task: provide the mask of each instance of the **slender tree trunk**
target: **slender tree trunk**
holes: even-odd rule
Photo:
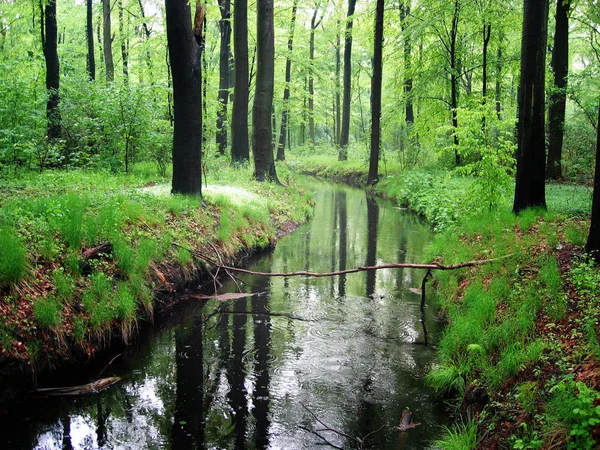
[[[44,7],[44,1],[39,1],[42,8],[42,19],[41,24],[42,44],[46,65],[46,88],[48,93],[47,108],[47,135],[50,140],[61,138],[62,133],[60,107],[60,96],[59,92],[60,84],[60,68],[58,54],[58,48],[57,7],[56,0],[49,0]]]
[[[321,19],[317,21],[318,9],[318,4],[314,10],[311,22],[309,46],[309,56],[308,79],[308,108],[309,130],[309,136],[312,147],[315,145],[315,132],[314,109],[314,78],[313,74],[314,68],[313,69],[315,46],[315,29],[319,26]]]
[[[271,116],[274,87],[274,33],[273,0],[257,0],[257,65],[254,101],[252,113],[253,121],[253,154],[255,171],[254,175],[257,181],[264,181],[269,180],[278,181],[274,162],[273,149]]]
[[[248,125],[249,76],[248,57],[248,37],[247,0],[236,0],[234,5],[234,92],[232,114],[232,162],[240,162],[249,160]]]
[[[294,0],[292,8],[292,15],[290,28],[290,32],[288,40],[288,54],[286,60],[285,85],[283,97],[282,114],[281,124],[278,147],[277,150],[277,161],[281,161],[285,160],[285,147],[287,131],[289,110],[290,85],[291,79],[291,58],[293,47],[293,41],[298,0]]]
[[[414,113],[412,97],[411,95],[413,86],[413,81],[411,71],[412,46],[410,36],[407,30],[407,21],[410,14],[410,1],[400,3],[400,11],[401,29],[403,34],[404,48],[404,84],[405,106],[405,120],[407,124],[414,124]]]
[[[336,39],[336,61],[335,84],[336,89],[335,98],[335,145],[338,146],[340,145],[341,130],[341,86],[340,82],[341,66],[341,43],[340,22],[339,19],[336,23],[337,28]]]
[[[455,163],[458,167],[461,162],[460,155],[458,150],[459,142],[457,131],[458,131],[458,119],[457,115],[458,101],[458,79],[459,73],[457,57],[457,51],[456,47],[457,43],[458,27],[460,7],[459,0],[455,0],[451,31],[450,32],[450,52],[451,90],[451,108],[453,132],[453,141],[455,149]]]
[[[95,66],[94,47],[93,34],[94,36],[93,25],[93,15],[92,0],[86,0],[86,34],[88,50],[87,57],[87,69],[90,80],[95,80]]]
[[[124,15],[123,0],[119,0],[119,29],[121,49],[122,63],[124,81],[127,85],[129,79],[128,56],[128,40],[125,35],[124,26]]]
[[[561,163],[566,101],[566,94],[569,56],[568,43],[568,18],[570,6],[570,0],[556,0],[556,14],[554,40],[551,63],[552,70],[554,74],[554,88],[550,91],[548,113],[549,140],[546,173],[546,179],[558,180],[562,178],[562,168]]]
[[[599,101],[597,131],[596,154],[595,167],[594,186],[592,204],[592,208],[590,229],[585,249],[586,251],[597,263],[600,262],[600,103]]]
[[[204,18],[204,9],[199,0],[196,5],[194,28],[192,26],[190,6],[187,0],[166,0],[165,5],[167,28],[167,36],[173,81],[174,119],[173,146],[173,165],[172,192],[200,196],[202,184],[201,173],[202,114],[201,83],[202,79],[201,54],[203,46],[202,37],[202,26]]]
[[[149,72],[150,84],[154,87],[152,56],[149,44],[150,39],[151,35],[151,31],[148,26],[146,22],[146,18],[144,6],[142,0],[138,0],[139,5],[142,19],[143,19],[142,26],[144,31],[146,50],[145,55],[146,63]]]
[[[216,129],[216,144],[219,155],[225,155],[227,146],[227,129],[226,125],[227,119],[227,110],[229,95],[229,88],[231,87],[230,76],[230,63],[229,58],[230,54],[231,28],[231,0],[218,0],[220,10],[221,18],[219,22],[220,36],[219,71],[220,78],[219,83],[218,103]]]
[[[491,35],[491,23],[487,23],[483,25],[482,35],[483,41],[482,81],[482,104],[485,106],[487,102],[487,60],[488,48]],[[485,133],[486,125],[486,117],[484,112],[482,119],[482,129]]]
[[[499,37],[499,42],[497,50],[496,73],[495,98],[495,104],[497,116],[500,121],[502,118],[501,98],[502,80],[503,50],[502,46],[503,46],[504,35],[502,32]]]
[[[352,73],[351,62],[352,38],[353,17],[355,9],[356,0],[348,0],[348,7],[345,38],[344,63],[343,90],[342,122],[340,142],[340,149],[338,158],[341,162],[347,160],[347,148],[349,141],[350,109],[351,95],[351,77]]]
[[[114,81],[114,65],[112,51],[112,42],[113,40],[111,28],[111,18],[110,13],[111,11],[110,0],[102,0],[103,6],[103,24],[104,46],[104,56],[106,77],[106,81],[110,82]]]
[[[384,0],[377,0],[376,9],[374,40],[373,73],[371,81],[372,104],[371,113],[371,143],[370,160],[368,176],[368,184],[372,185],[376,184],[379,178],[378,171],[378,166],[380,151],[380,130],[381,108],[382,72],[382,59],[383,39],[384,17]]]
[[[546,0],[525,0],[521,52],[521,72],[518,97],[518,123],[517,127],[518,141],[516,181],[513,210],[516,214],[529,207],[540,207],[546,209],[545,190],[545,64],[547,37],[548,5]]]

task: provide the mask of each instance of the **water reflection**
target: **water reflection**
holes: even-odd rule
[[[433,348],[412,344],[435,339],[440,330],[428,307],[421,313],[419,296],[407,290],[419,286],[424,274],[410,268],[351,274],[332,278],[276,278],[246,277],[244,290],[258,294],[225,304],[216,301],[183,303],[174,311],[172,322],[157,325],[154,339],[119,358],[103,376],[124,375],[122,382],[97,396],[26,402],[14,409],[0,426],[0,442],[10,444],[5,448],[74,449],[120,448],[141,449],[247,449],[311,449],[324,442],[317,434],[338,447],[356,448],[356,438],[365,439],[366,449],[426,448],[445,422],[447,415],[423,385],[423,378],[436,358]],[[414,217],[400,212],[386,202],[366,196],[364,192],[325,185],[315,190],[316,219],[280,241],[274,253],[258,261],[253,268],[258,271],[330,271],[381,262],[420,262],[430,233]],[[407,406],[421,426],[403,434],[394,429]],[[89,377],[70,381],[71,386],[89,381]],[[344,432],[348,437],[323,429],[327,426]]]

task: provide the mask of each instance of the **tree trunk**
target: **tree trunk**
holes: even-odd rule
[[[249,75],[248,60],[248,35],[247,0],[236,0],[234,6],[234,91],[232,113],[232,128],[231,132],[232,136],[232,161],[235,162],[249,161],[248,124]]]
[[[482,105],[486,106],[487,100],[487,59],[488,47],[491,35],[491,24],[486,22],[483,26],[482,34],[483,40],[483,47],[482,70]],[[486,121],[485,110],[482,119],[482,130],[485,134],[486,125]]]
[[[553,52],[552,50],[551,68],[554,74],[554,88],[550,91],[548,113],[549,142],[546,175],[547,179],[558,180],[562,178],[562,169],[561,165],[564,123],[565,118],[566,96],[569,51],[568,50],[568,17],[570,6],[569,0],[556,0],[556,15]]]
[[[113,41],[111,29],[111,18],[110,13],[111,11],[110,0],[102,0],[103,6],[103,22],[104,56],[106,76],[106,81],[110,82],[114,81],[114,65],[112,51],[112,41]]]
[[[517,130],[518,138],[516,184],[513,210],[516,214],[529,207],[539,207],[546,208],[545,193],[545,100],[545,63],[547,36],[548,5],[546,0],[525,0],[521,52],[521,71],[518,98],[518,119]]]
[[[61,137],[62,133],[61,127],[60,100],[59,90],[60,84],[60,68],[58,55],[57,42],[58,37],[56,0],[49,0],[44,7],[41,1],[42,11],[41,31],[42,35],[42,44],[46,65],[46,88],[48,93],[47,108],[47,135],[49,139],[53,140]]]
[[[202,25],[204,17],[204,10],[199,0],[196,6],[194,30],[191,26],[191,15],[190,6],[187,0],[166,0],[165,5],[169,54],[173,80],[174,120],[173,145],[173,164],[172,193],[178,193],[196,195],[201,196],[201,163],[202,117],[201,86],[202,74],[201,65],[202,37]]]
[[[452,21],[452,27],[450,33],[450,52],[451,90],[451,107],[453,134],[453,140],[455,151],[455,162],[456,166],[459,166],[461,162],[460,155],[458,151],[459,141],[457,133],[458,129],[457,109],[458,107],[458,81],[459,71],[457,61],[457,49],[456,49],[458,30],[459,13],[460,9],[459,0],[455,0],[454,7],[454,11]]]
[[[585,249],[585,250],[598,264],[600,261],[600,103],[599,101],[598,117],[596,151],[594,186],[592,204],[592,208],[590,229]]]
[[[87,69],[90,80],[95,80],[95,59],[94,55],[93,26],[93,15],[92,0],[86,0],[86,34],[88,50],[87,57]]]
[[[345,38],[344,63],[343,86],[342,126],[341,126],[340,149],[338,158],[341,162],[347,160],[347,148],[349,141],[350,109],[351,95],[351,77],[352,73],[351,62],[352,38],[353,17],[355,9],[356,0],[348,0],[348,7]]]
[[[407,124],[414,124],[414,112],[411,94],[413,86],[413,82],[411,72],[411,55],[412,51],[410,35],[407,31],[407,21],[410,14],[410,1],[404,3],[400,3],[400,10],[401,30],[403,35],[404,45],[404,84],[405,106],[405,120]]]
[[[501,96],[502,69],[503,55],[502,44],[504,36],[505,34],[501,33],[499,38],[499,42],[497,51],[496,72],[495,100],[496,111],[498,119],[500,120],[502,119]]]
[[[146,17],[143,2],[142,0],[138,0],[141,16],[143,20],[142,27],[144,31],[146,51],[145,54],[146,59],[146,63],[149,72],[150,84],[154,86],[153,76],[153,72],[152,55],[150,49],[149,43],[151,35],[151,31],[148,26],[146,22]]]
[[[290,86],[291,78],[291,58],[293,46],[293,39],[295,26],[297,7],[297,0],[294,0],[292,8],[292,15],[290,28],[290,32],[288,40],[288,54],[286,60],[285,85],[283,97],[282,115],[281,124],[278,147],[277,150],[277,161],[281,161],[285,160],[285,147],[287,132],[289,109]]]
[[[124,81],[127,85],[129,76],[128,59],[128,40],[125,35],[124,28],[124,15],[123,0],[119,0],[119,29],[121,49],[122,63],[123,74],[124,78]]]
[[[273,150],[271,114],[274,88],[274,33],[273,0],[257,0],[257,63],[255,93],[252,113],[253,123],[253,154],[255,171],[254,175],[257,181],[278,181],[274,163]]]
[[[335,139],[334,141],[336,146],[340,146],[341,128],[341,87],[340,83],[341,65],[341,47],[340,24],[339,19],[336,23],[337,28],[336,39],[336,61],[335,84],[336,89],[335,98],[335,116],[334,114],[335,122]]]
[[[371,113],[371,144],[370,159],[368,177],[368,184],[372,185],[376,184],[379,178],[378,171],[378,166],[380,150],[380,130],[381,108],[382,72],[382,55],[383,39],[384,17],[384,0],[377,0],[376,9],[374,40],[373,73],[371,81],[372,104]]]
[[[219,83],[218,103],[216,129],[216,142],[218,153],[225,156],[227,144],[227,129],[226,125],[227,117],[227,110],[229,95],[229,89],[231,85],[230,78],[230,63],[229,59],[230,53],[231,29],[230,17],[231,17],[231,0],[218,0],[221,16],[219,23],[220,35],[219,74],[220,74]]]
[[[319,26],[321,19],[317,21],[318,9],[318,4],[315,8],[311,21],[310,29],[309,52],[308,81],[308,108],[309,130],[309,137],[312,146],[315,146],[315,133],[314,110],[314,79],[313,75],[314,67],[313,69],[315,46],[315,29]]]

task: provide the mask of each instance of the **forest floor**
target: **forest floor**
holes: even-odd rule
[[[477,211],[478,197],[472,193],[469,179],[447,173],[406,173],[384,177],[374,191],[422,215],[437,232],[428,257],[445,264],[501,257],[501,261],[460,271],[436,272],[434,280],[441,307],[439,315],[447,324],[438,344],[439,362],[426,379],[427,383],[448,400],[449,408],[455,413],[456,423],[434,446],[443,449],[598,449],[600,443],[600,270],[582,253],[589,228],[591,191],[587,186],[565,185],[547,185],[548,211],[527,211],[516,217],[510,210],[511,190],[505,191],[506,202],[494,211]],[[332,158],[320,158],[305,162],[297,159],[291,162],[295,170],[334,180],[343,180],[348,170]],[[363,180],[367,167],[354,168],[350,181]]]
[[[44,368],[61,366],[70,361],[85,361],[114,341],[129,341],[145,321],[151,321],[159,310],[183,299],[187,290],[196,290],[203,283],[209,292],[219,286],[219,280],[211,274],[212,265],[193,257],[198,254],[228,263],[240,264],[254,252],[270,247],[280,235],[290,232],[312,215],[313,203],[308,193],[290,177],[282,173],[286,186],[253,182],[250,168],[233,170],[224,165],[210,173],[201,199],[170,195],[170,183],[148,172],[123,175],[85,171],[58,172],[48,171],[42,174],[26,174],[1,182],[0,195],[0,387],[19,377],[19,367],[38,372]]]

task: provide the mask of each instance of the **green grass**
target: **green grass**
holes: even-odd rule
[[[477,434],[477,423],[473,420],[469,420],[465,423],[456,425],[454,427],[450,428],[445,427],[445,433],[443,438],[435,441],[434,444],[435,448],[442,450],[472,450],[476,449],[478,441]]]
[[[34,304],[34,315],[41,327],[55,329],[62,323],[62,305],[60,301],[53,296],[48,296],[37,299]]]
[[[0,261],[0,288],[19,281],[27,272],[27,251],[21,240],[14,229],[7,227],[1,227],[0,230]]]

